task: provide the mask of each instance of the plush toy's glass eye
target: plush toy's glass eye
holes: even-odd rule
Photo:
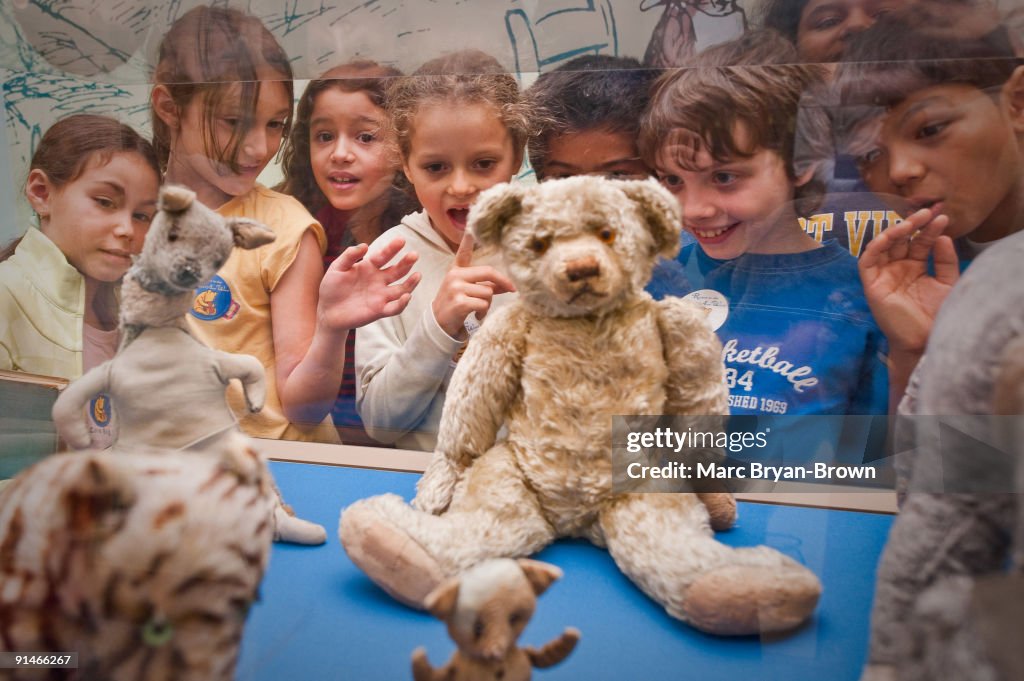
[[[616,236],[616,232],[609,227],[605,227],[598,230],[597,235],[600,241],[606,244],[610,244],[614,242]]]
[[[168,242],[174,242],[178,240],[179,236],[177,227],[176,226],[168,230],[167,237]]]
[[[510,625],[514,627],[521,623],[525,619],[525,614],[521,612],[517,611],[510,614],[508,620]]]
[[[529,249],[538,255],[543,254],[550,247],[550,239],[546,237],[536,237],[529,243]]]
[[[174,635],[174,629],[172,625],[165,621],[162,617],[154,616],[143,625],[142,632],[142,638],[145,644],[152,647],[160,647],[164,645],[172,639]]]
[[[485,626],[484,622],[479,619],[474,622],[473,631],[474,638],[477,639],[481,638],[484,632]]]

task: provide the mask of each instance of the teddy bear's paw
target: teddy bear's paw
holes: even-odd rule
[[[274,516],[275,526],[274,537],[275,541],[307,545],[320,545],[326,543],[326,531],[324,526],[290,515],[283,507],[279,506],[275,509]]]
[[[397,524],[388,518],[374,506],[372,498],[355,503],[342,512],[339,525],[339,534],[343,548],[353,562],[374,582],[398,601],[422,610],[426,597],[445,577],[440,565],[428,552]]]
[[[722,635],[744,635],[784,631],[796,627],[812,614],[821,592],[821,584],[815,575],[799,564],[793,563],[779,566],[753,565],[735,565],[717,568],[698,577],[689,588],[681,608],[683,618],[694,626],[707,632]]]

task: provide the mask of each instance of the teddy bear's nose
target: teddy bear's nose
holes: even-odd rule
[[[575,282],[595,277],[600,274],[600,269],[597,261],[594,256],[589,256],[570,261],[566,265],[566,274],[570,282]]]

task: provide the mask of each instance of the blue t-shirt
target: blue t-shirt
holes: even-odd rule
[[[882,359],[884,341],[866,303],[854,258],[833,240],[814,250],[791,254],[748,254],[726,262],[709,258],[697,244],[686,245],[674,261],[660,260],[647,289],[657,300],[667,295],[704,297],[699,291],[710,290],[722,295],[711,298],[709,320],[721,323],[716,330],[723,346],[732,414],[885,414],[887,409],[887,371]]]
[[[712,260],[695,242],[684,247],[677,259],[659,261],[647,289],[657,300],[667,295],[688,296],[704,305],[722,343],[731,414],[757,416],[760,427],[773,427],[772,449],[738,456],[747,460],[768,458],[777,463],[807,463],[813,461],[857,462],[881,456],[877,424],[869,419],[837,419],[845,415],[883,415],[887,413],[888,374],[883,359],[885,341],[867,306],[854,257],[842,246],[831,240],[815,250],[791,254],[748,254],[729,261]],[[833,418],[807,418],[812,415],[833,415]]]

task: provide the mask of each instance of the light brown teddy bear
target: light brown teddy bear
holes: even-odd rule
[[[528,556],[560,537],[582,537],[608,549],[619,568],[671,615],[707,632],[734,635],[785,630],[805,621],[817,603],[821,584],[808,569],[771,548],[731,548],[716,541],[712,530],[732,525],[735,507],[729,495],[662,494],[616,494],[612,485],[612,415],[727,414],[720,344],[696,306],[672,297],[656,303],[644,290],[657,256],[673,257],[679,250],[680,218],[676,200],[654,181],[614,182],[590,176],[530,185],[500,185],[482,193],[470,214],[470,227],[483,247],[498,247],[519,293],[517,302],[489,316],[469,346],[449,386],[436,450],[411,507],[395,494],[360,500],[342,512],[339,531],[346,552],[378,585],[403,602],[422,608],[428,594],[444,579],[488,558]],[[496,440],[500,427],[507,427],[507,440]]]
[[[535,610],[536,598],[563,574],[561,570],[550,564],[527,559],[493,559],[476,565],[457,577],[447,580],[429,594],[425,602],[427,610],[447,624],[449,633],[459,648],[446,665],[436,669],[431,666],[422,647],[413,652],[413,677],[415,681],[530,681],[532,668],[546,668],[558,664],[572,652],[580,636],[576,629],[568,628],[558,637],[539,649],[517,647],[516,642]]]

